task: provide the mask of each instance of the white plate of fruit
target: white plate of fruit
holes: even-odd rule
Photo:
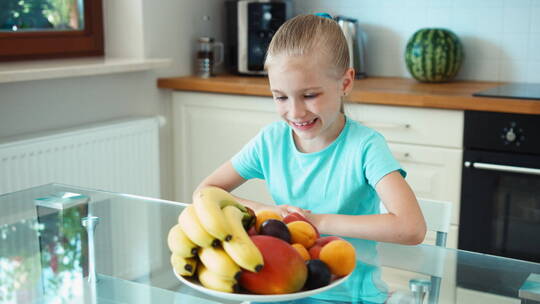
[[[356,265],[355,249],[350,243],[336,236],[320,237],[318,230],[299,214],[291,214],[284,218],[268,209],[255,214],[248,208],[236,202],[233,196],[221,189],[214,187],[208,187],[202,189],[193,196],[194,202],[181,212],[177,224],[170,229],[168,236],[168,245],[171,252],[171,262],[175,275],[180,281],[194,289],[209,295],[230,300],[271,302],[292,300],[312,296],[335,287],[347,280]]]

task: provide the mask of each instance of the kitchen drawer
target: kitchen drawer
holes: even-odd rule
[[[451,220],[452,224],[459,224],[459,208],[461,184],[461,177],[462,149],[456,149],[431,147],[403,144],[389,143],[389,147],[394,156],[398,161],[407,173],[406,179],[417,197],[421,198],[448,201],[452,203],[452,216]]]
[[[374,129],[381,133],[388,142],[417,144],[435,146],[461,148],[463,139],[463,119],[464,115],[463,111],[405,107],[373,105],[359,104],[346,104],[345,109],[345,113],[351,118],[360,122],[365,125]]]

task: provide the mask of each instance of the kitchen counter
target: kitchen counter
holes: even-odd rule
[[[373,104],[433,108],[463,110],[471,110],[531,114],[540,114],[540,100],[535,100],[500,98],[472,97],[473,93],[481,91],[504,84],[499,82],[457,81],[446,83],[433,84],[429,83],[420,83],[413,79],[392,77],[372,77],[360,80],[355,80],[354,89],[348,97],[346,102]],[[247,77],[232,75],[220,75],[209,79],[204,79],[193,76],[162,78],[158,79],[158,88],[177,90],[261,96],[271,96],[267,77]]]

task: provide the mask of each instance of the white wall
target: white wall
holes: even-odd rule
[[[368,34],[367,71],[369,75],[410,77],[406,69],[403,57],[404,49],[408,39],[417,29],[425,27],[444,27],[454,31],[463,42],[466,56],[458,78],[472,80],[540,82],[540,0],[333,0],[294,0],[295,13],[329,12],[333,15],[338,14],[357,18],[361,28]]]
[[[171,99],[169,90],[161,90],[156,87],[157,78],[164,76],[177,76],[191,74],[193,42],[200,35],[217,33],[218,40],[222,38],[224,31],[222,15],[223,0],[104,0],[104,13],[108,56],[121,57],[171,58],[174,62],[170,68],[156,71],[136,72],[97,76],[28,81],[0,84],[0,139],[35,132],[66,128],[88,123],[130,116],[147,115],[163,115],[170,121],[161,131],[161,165],[162,197],[172,200],[172,172]],[[206,14],[210,15],[212,21],[202,24],[202,17]]]
[[[125,73],[112,75],[29,81],[0,84],[0,139],[33,132],[64,128],[86,123],[137,115],[162,115],[171,120],[171,91],[156,89],[156,81],[158,77],[187,75],[192,73],[194,48],[197,37],[204,35],[211,35],[222,41],[225,34],[224,0],[104,0],[107,50],[111,56],[122,56],[156,58],[173,58],[171,68],[155,71]],[[372,75],[409,77],[403,61],[403,51],[406,41],[417,28],[428,26],[446,26],[457,33],[465,45],[466,59],[459,77],[463,79],[540,82],[540,0],[321,0],[293,0],[296,13],[304,12],[327,11],[333,14],[349,15],[359,19],[360,25],[368,34],[368,72]],[[172,162],[171,123],[162,130],[161,138],[162,174],[162,194],[164,198],[172,198]],[[210,16],[210,21],[202,20],[205,15]]]

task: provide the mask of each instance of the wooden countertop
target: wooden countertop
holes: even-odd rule
[[[432,108],[466,110],[472,110],[532,114],[540,114],[540,100],[476,97],[472,97],[473,93],[504,84],[499,82],[457,81],[437,84],[420,83],[413,79],[405,78],[377,77],[371,77],[360,80],[355,80],[354,89],[348,97],[346,102]],[[247,77],[232,75],[221,75],[208,79],[204,79],[192,76],[157,79],[159,88],[187,91],[191,91],[261,96],[272,96],[269,87],[267,77]]]

